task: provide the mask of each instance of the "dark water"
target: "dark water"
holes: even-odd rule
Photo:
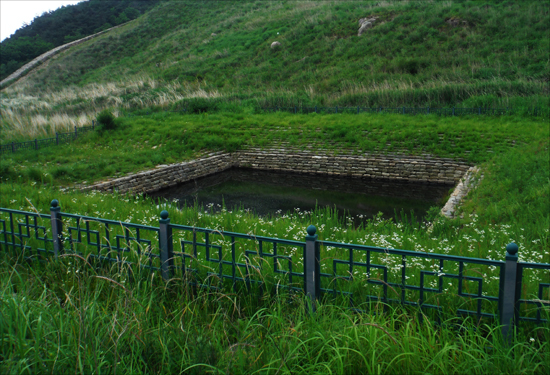
[[[294,173],[265,171],[249,169],[230,169],[223,172],[202,178],[150,194],[149,196],[165,198],[171,202],[177,200],[179,207],[197,205],[207,207],[212,204],[212,210],[220,210],[223,203],[228,210],[237,207],[251,210],[262,216],[284,213],[298,209],[302,211],[310,211],[318,207],[326,206],[337,209],[341,215],[369,218],[382,212],[384,218],[390,218],[402,210],[408,214],[413,211],[416,217],[423,217],[431,206],[443,207],[445,198],[451,189],[451,185],[439,185],[392,181]]]

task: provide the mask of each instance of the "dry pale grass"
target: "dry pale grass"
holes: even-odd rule
[[[6,142],[15,139],[31,139],[52,136],[57,132],[63,132],[72,131],[76,127],[90,125],[100,111],[108,108],[118,117],[120,110],[126,110],[132,108],[158,107],[165,108],[178,101],[191,98],[218,98],[224,96],[216,89],[211,89],[207,83],[182,83],[175,81],[170,83],[160,82],[150,77],[143,76],[123,81],[98,84],[94,83],[83,87],[72,86],[56,91],[46,90],[33,92],[32,87],[27,83],[17,84],[2,91],[0,98],[0,111],[1,115],[0,126],[1,131],[0,140]],[[128,94],[136,94],[130,100],[123,97]],[[76,102],[79,110],[74,111]],[[154,92],[150,90],[156,88],[160,89]]]
[[[73,131],[75,127],[79,127],[91,125],[92,121],[96,117],[97,113],[86,113],[78,115],[69,115],[65,113],[54,114],[50,116],[46,115],[34,115],[24,116],[16,112],[9,110],[0,110],[2,118],[2,133],[0,138],[3,143],[9,140],[16,139],[31,139],[49,137],[54,136],[56,132],[60,133]]]

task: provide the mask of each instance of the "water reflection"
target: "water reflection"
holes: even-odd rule
[[[275,172],[240,168],[232,169],[159,191],[149,196],[165,198],[170,201],[177,201],[180,207],[198,205],[221,209],[222,205],[229,209],[240,207],[251,210],[261,216],[298,210],[307,211],[326,206],[337,209],[341,215],[370,218],[381,212],[384,218],[393,217],[395,212],[403,210],[407,213],[414,212],[415,216],[422,217],[431,206],[437,205],[442,206],[451,186],[382,180],[282,172]]]

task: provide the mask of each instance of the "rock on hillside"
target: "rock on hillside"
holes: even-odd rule
[[[378,17],[374,17],[370,18],[368,17],[366,18],[361,18],[358,23],[359,23],[358,37],[359,36],[361,36],[364,31],[373,27],[374,22],[376,22],[377,18]]]

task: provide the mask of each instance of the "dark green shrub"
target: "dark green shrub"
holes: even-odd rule
[[[33,167],[26,169],[24,173],[25,178],[29,180],[38,182],[42,182],[43,176],[43,172],[37,168]]]
[[[17,177],[17,173],[11,161],[4,160],[0,159],[0,182],[9,180],[13,180]]]
[[[114,115],[108,110],[102,110],[97,116],[97,122],[101,129],[104,130],[114,130],[117,126],[117,122]]]
[[[421,70],[429,65],[429,63],[423,59],[413,58],[405,58],[397,61],[397,69],[403,73],[408,74],[414,75],[418,74]]]
[[[54,176],[52,177],[59,178],[64,177],[69,175],[70,171],[67,167],[61,166],[57,166],[59,167],[54,168],[51,173]]]
[[[189,100],[187,104],[187,113],[201,113],[215,111],[217,108],[217,104],[215,101],[203,98],[194,98]]]

